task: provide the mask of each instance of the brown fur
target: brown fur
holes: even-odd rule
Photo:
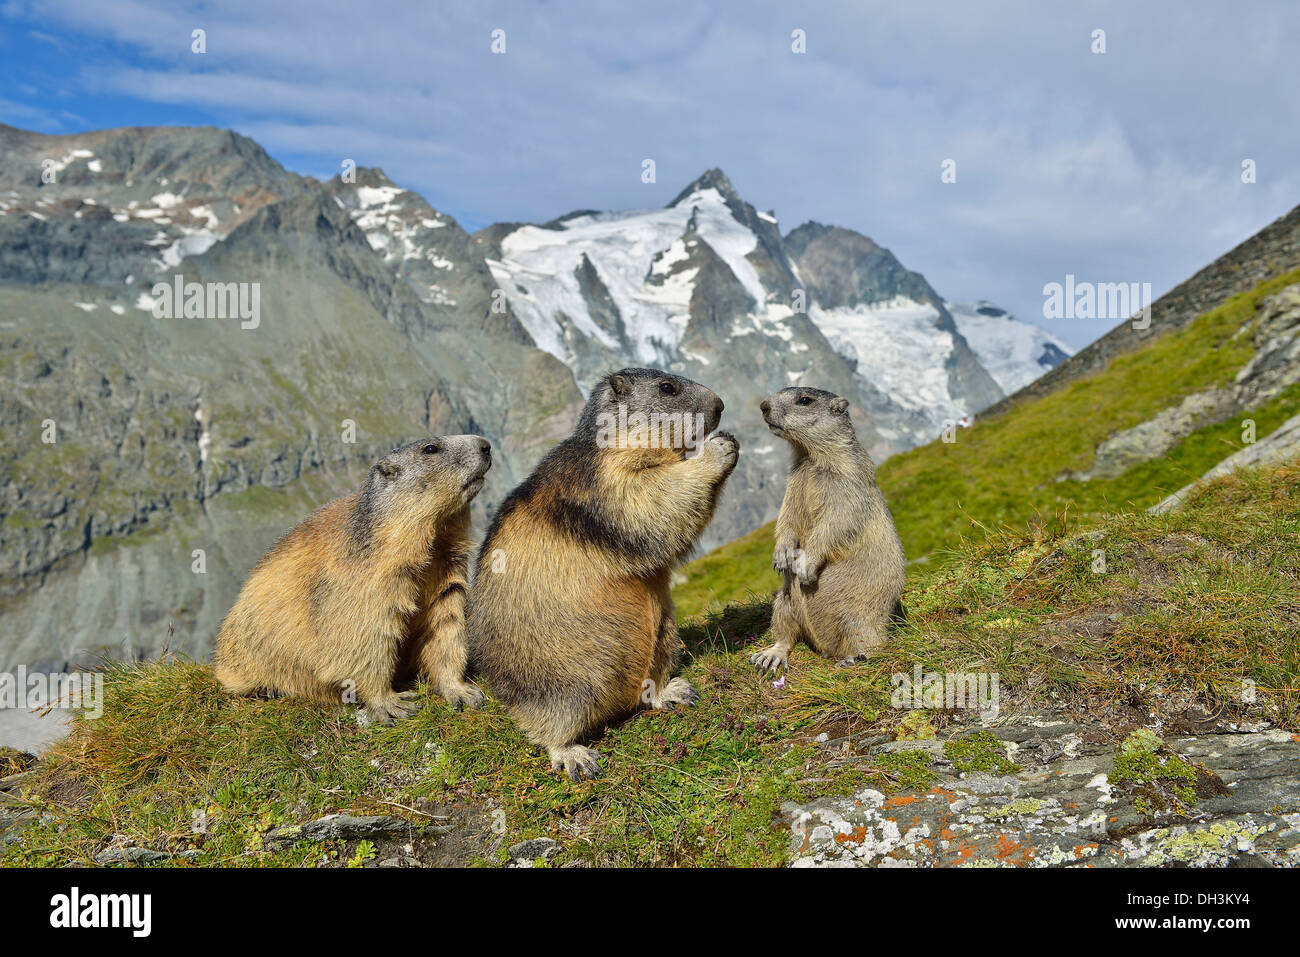
[[[480,551],[469,611],[468,637],[472,660],[496,696],[504,702],[529,740],[547,749],[554,766],[577,778],[599,772],[599,754],[579,743],[644,705],[664,709],[693,703],[698,696],[686,680],[672,677],[682,651],[670,589],[671,569],[686,556],[712,516],[720,489],[735,465],[738,446],[730,435],[715,432],[690,459],[682,448],[635,448],[628,442],[601,440],[598,422],[621,405],[633,411],[704,415],[700,436],[716,428],[723,404],[712,392],[696,383],[658,371],[627,369],[597,384],[572,436],[553,449],[499,510]]]
[[[760,406],[772,431],[792,444],[793,456],[786,491],[776,525],[775,569],[783,575],[783,584],[774,601],[771,631],[775,644],[750,657],[760,671],[774,673],[787,665],[788,655],[796,640],[803,639],[820,654],[848,665],[887,640],[887,625],[900,613],[905,574],[904,553],[890,513],[875,480],[874,463],[858,442],[848,412],[848,401],[823,390],[795,386],[769,396]]]
[[[467,660],[463,625],[467,583],[469,506],[490,464],[489,445],[478,436],[445,436],[406,445],[375,464],[360,490],[327,504],[285,535],[254,568],[219,631],[214,658],[217,676],[230,693],[270,692],[330,701],[361,701],[376,719],[387,722],[414,712],[413,692],[398,693],[393,685],[420,674],[449,702],[459,707],[480,705],[483,693],[464,680]]]

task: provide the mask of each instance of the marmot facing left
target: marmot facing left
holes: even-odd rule
[[[904,552],[891,515],[875,480],[874,463],[857,439],[844,398],[820,389],[793,386],[769,396],[759,406],[771,431],[791,444],[793,455],[787,486],[777,523],[773,567],[784,576],[782,586],[774,601],[771,630],[775,643],[749,659],[760,671],[773,673],[786,666],[791,647],[801,637],[820,654],[847,664],[886,641],[889,620],[900,613],[905,573]]]
[[[693,703],[698,695],[686,680],[672,677],[681,651],[670,590],[670,570],[686,556],[712,516],[722,486],[737,462],[738,442],[728,433],[715,432],[724,403],[709,389],[688,379],[650,369],[622,369],[596,384],[571,436],[553,449],[500,507],[481,547],[469,606],[467,632],[472,661],[495,696],[503,702],[530,741],[547,749],[554,769],[566,771],[574,780],[599,773],[599,753],[578,743],[643,704],[663,710]],[[686,458],[687,447],[702,441],[697,455]]]
[[[468,559],[469,503],[481,488],[491,463],[489,442],[476,435],[434,437],[400,447],[374,464],[360,490],[329,503],[284,535],[254,568],[220,629],[214,655],[215,673],[229,692],[240,695],[260,690],[338,702],[360,700],[375,719],[387,723],[415,712],[414,692],[396,692],[394,684],[419,672],[452,705],[476,707],[484,699],[481,691],[465,681],[464,608]]]

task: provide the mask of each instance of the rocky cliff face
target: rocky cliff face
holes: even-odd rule
[[[879,458],[934,436],[944,420],[976,411],[1003,394],[937,293],[872,241],[850,231],[810,224],[783,238],[774,217],[743,202],[721,171],[708,171],[664,210],[624,213],[578,212],[541,226],[500,224],[470,236],[453,219],[372,169],[324,183],[287,172],[252,141],[219,129],[125,129],[55,137],[0,127],[0,424],[7,439],[0,453],[0,666],[162,650],[204,655],[246,572],[275,538],[314,507],[356,486],[369,463],[397,442],[432,432],[478,432],[491,439],[499,455],[477,509],[486,513],[572,425],[586,389],[601,373],[625,364],[654,364],[708,383],[728,401],[725,423],[740,435],[744,451],[705,546],[742,534],[776,514],[786,458],[752,412],[763,394],[794,383],[814,383],[851,397],[861,437]],[[205,291],[187,316],[182,295],[167,314],[168,293],[179,282]],[[255,319],[237,312],[256,303]]]

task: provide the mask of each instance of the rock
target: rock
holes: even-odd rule
[[[7,792],[17,787],[23,781],[27,779],[31,776],[32,772],[28,770],[9,775],[0,779],[0,792]]]
[[[1178,508],[1195,488],[1200,484],[1244,468],[1269,466],[1282,463],[1300,455],[1300,414],[1289,419],[1267,436],[1227,457],[1205,473],[1198,481],[1188,484],[1149,509],[1149,513],[1162,514]]]
[[[39,820],[39,814],[33,810],[26,809],[13,812],[0,811],[0,847],[19,841],[24,830]]]
[[[190,859],[197,858],[203,852],[193,849],[177,852],[164,852],[146,848],[129,846],[117,846],[108,848],[96,855],[95,862],[101,865],[141,864],[173,859]]]
[[[1079,481],[1117,477],[1138,464],[1163,455],[1193,430],[1223,421],[1239,409],[1239,404],[1230,390],[1211,389],[1186,397],[1179,405],[1162,410],[1152,418],[1133,427],[1110,436],[1097,449],[1093,466],[1089,471],[1073,473],[1070,477]]]
[[[557,855],[562,849],[558,842],[549,838],[535,838],[515,844],[508,849],[508,854],[512,860],[521,864],[526,861],[529,865],[536,859],[549,860]]]
[[[343,814],[332,814],[303,824],[282,826],[267,833],[265,840],[269,844],[283,844],[304,841],[319,841],[335,839],[365,839],[403,834],[419,828],[424,833],[445,833],[452,828],[446,825],[432,826],[422,826],[400,818],[382,815],[368,816],[355,816]]]
[[[1024,720],[990,729],[1000,736],[1007,731],[1020,739],[1012,754],[1023,770],[1011,775],[972,774],[959,779],[936,760],[934,786],[923,792],[902,792],[889,796],[871,788],[802,805],[787,803],[781,809],[791,824],[792,867],[918,866],[924,867],[1087,866],[1300,866],[1300,740],[1283,731],[1156,738],[1163,748],[1207,769],[1222,780],[1196,800],[1185,815],[1140,813],[1127,789],[1110,782],[1115,750],[1113,744],[1088,744],[1069,723],[1047,719]]]

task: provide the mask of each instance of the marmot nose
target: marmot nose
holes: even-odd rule
[[[760,404],[760,408],[761,412],[765,415],[769,413],[771,408],[771,403],[767,400],[763,400]]]
[[[489,461],[491,457],[491,445],[487,440],[480,437],[478,440],[478,447],[482,458]]]

